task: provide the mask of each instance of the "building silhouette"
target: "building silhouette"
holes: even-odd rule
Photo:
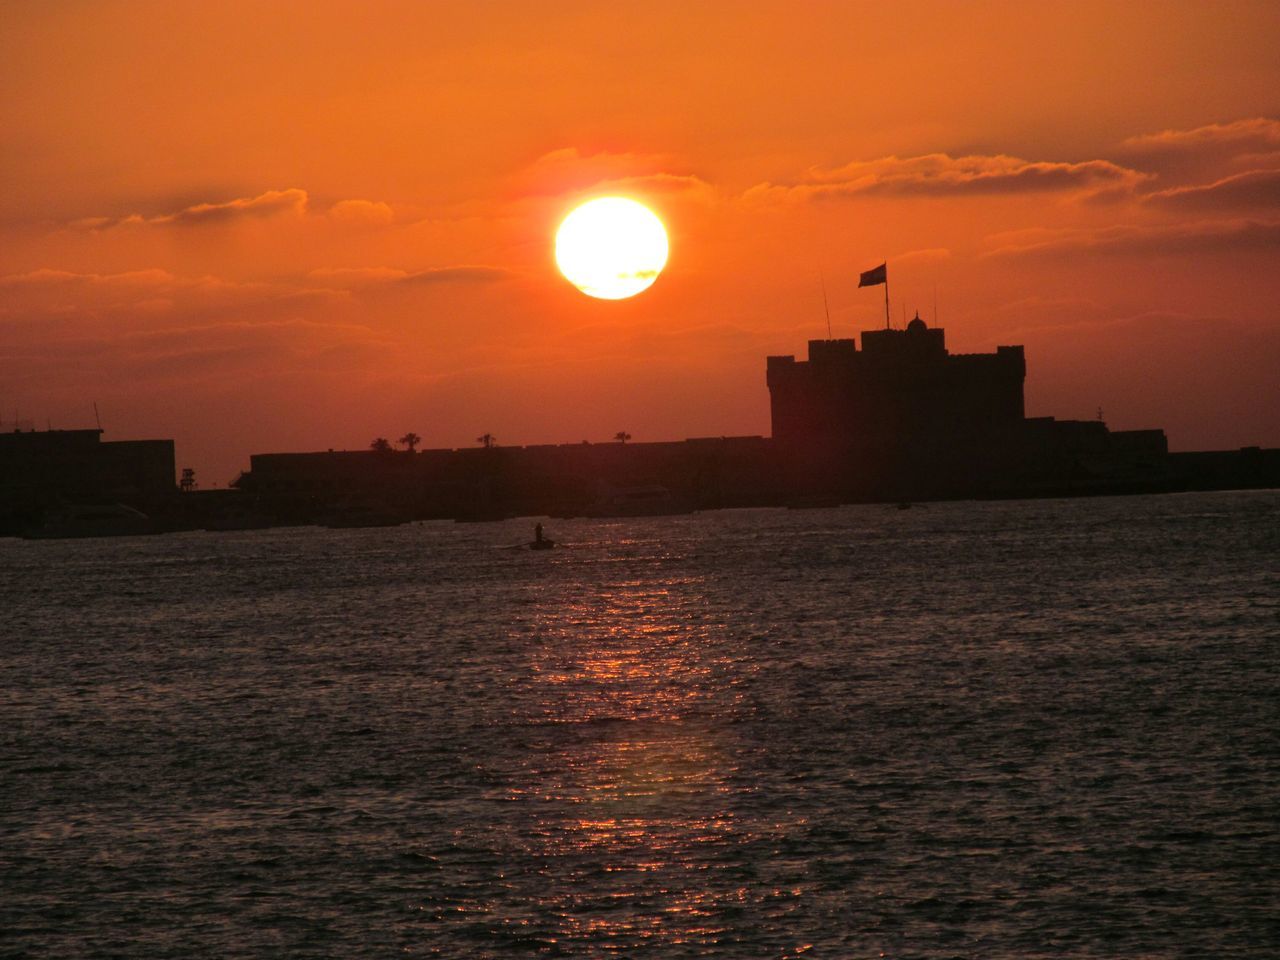
[[[448,517],[477,520],[519,515],[597,516],[679,512],[707,508],[968,497],[1005,497],[1167,489],[1170,480],[1167,444],[1162,430],[1112,432],[1101,422],[1024,417],[1025,356],[1022,346],[1003,346],[984,354],[949,354],[944,332],[915,317],[905,330],[865,330],[860,345],[853,339],[810,340],[808,359],[777,355],[767,359],[766,379],[771,401],[772,436],[702,438],[676,442],[593,443],[413,451],[374,450],[255,454],[239,485],[272,515],[293,522],[327,522],[345,516]]]
[[[808,361],[797,361],[793,356],[774,356],[767,358],[767,382],[771,397],[772,437],[780,444],[897,442],[905,438],[948,433],[983,434],[1020,421],[1024,415],[1023,386],[1026,371],[1023,346],[1001,346],[992,354],[952,355],[946,351],[944,329],[928,327],[917,315],[904,330],[884,329],[863,332],[861,352],[853,339],[810,340]]]
[[[767,379],[771,400],[772,436],[792,495],[862,500],[1066,494],[1155,488],[1168,481],[1168,447],[1162,430],[1111,432],[1101,421],[1067,421],[1025,417],[1024,390],[1026,366],[1023,346],[999,346],[993,353],[951,354],[946,350],[944,329],[929,327],[917,314],[904,329],[869,330],[861,333],[861,351],[853,339],[810,340],[807,361],[781,355],[767,358]]]
[[[384,443],[356,451],[254,454],[232,490],[178,491],[172,440],[101,442],[101,429],[0,432],[0,535],[38,533],[70,505],[117,505],[146,513],[148,530],[229,529],[285,524],[379,525],[413,519],[493,520],[511,516],[641,516],[719,508],[937,499],[1054,496],[1276,486],[1280,483],[1280,449],[1170,454],[1162,429],[1113,431],[1102,422],[1024,416],[1025,355],[1022,346],[998,346],[992,353],[950,354],[941,328],[931,328],[917,316],[903,329],[868,330],[855,339],[810,340],[807,359],[771,355],[766,362],[773,436],[711,437],[672,442],[632,442],[624,430],[612,442],[500,447],[487,433],[479,447],[418,451],[415,434],[405,434],[403,451]]]
[[[0,432],[0,534],[24,531],[58,509],[71,505],[121,504],[151,515],[166,509],[176,494],[174,444],[172,440],[133,440],[102,442],[100,429],[75,429],[71,430],[19,430]]]

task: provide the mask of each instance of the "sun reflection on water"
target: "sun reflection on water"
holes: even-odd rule
[[[527,766],[528,782],[517,788],[531,803],[527,834],[550,891],[556,938],[613,951],[653,943],[712,945],[723,941],[725,908],[747,897],[745,878],[735,878],[734,848],[744,839],[732,806],[735,769],[704,704],[723,666],[714,662],[712,635],[717,628],[695,580],[655,584],[652,580],[618,583],[540,616],[538,645],[531,672],[539,708],[552,733]]]

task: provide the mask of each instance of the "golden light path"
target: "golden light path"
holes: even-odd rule
[[[643,204],[627,198],[614,196],[596,198],[579,205],[562,222],[557,232],[555,246],[556,262],[562,274],[582,292],[596,298],[615,300],[634,296],[651,286],[668,261],[669,246],[666,231],[660,219]]]
[[[505,797],[530,804],[526,830],[529,853],[548,875],[566,880],[553,894],[554,939],[570,945],[590,943],[615,956],[695,948],[707,953],[730,936],[721,918],[753,895],[732,869],[736,845],[757,840],[734,807],[742,788],[734,786],[735,760],[720,731],[705,724],[707,701],[728,665],[709,656],[708,650],[722,650],[722,623],[708,606],[703,578],[696,576],[636,576],[613,573],[605,583],[569,588],[533,612],[532,630],[543,639],[534,648],[528,689],[542,705],[542,721],[559,733],[546,736],[546,749],[526,753],[524,776],[513,781]]]

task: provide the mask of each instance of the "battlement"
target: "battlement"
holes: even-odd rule
[[[1000,346],[994,353],[954,355],[947,353],[943,328],[930,328],[917,315],[904,330],[871,330],[861,332],[861,351],[853,339],[810,340],[808,359],[801,361],[792,356],[768,357],[767,368],[774,438],[783,442],[849,443],[903,441],[939,432],[982,432],[1023,418],[1025,362],[1022,346]]]

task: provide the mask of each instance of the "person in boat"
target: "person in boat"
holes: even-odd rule
[[[554,548],[556,545],[555,541],[544,536],[542,524],[538,523],[535,527],[535,540],[529,543],[529,548],[536,550],[546,550]]]

